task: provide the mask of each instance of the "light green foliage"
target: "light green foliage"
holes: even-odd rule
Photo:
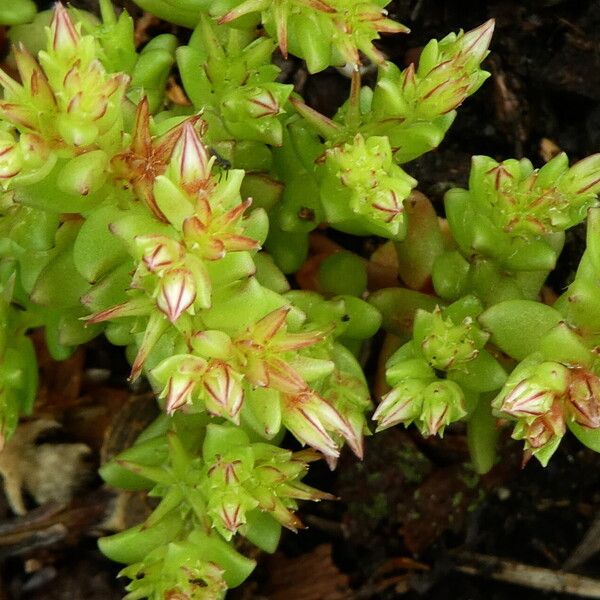
[[[127,598],[218,599],[249,576],[256,563],[238,551],[238,535],[266,552],[275,551],[282,528],[298,529],[297,502],[330,497],[302,483],[309,463],[323,457],[333,469],[345,444],[360,458],[372,399],[359,360],[363,346],[382,326],[400,337],[402,345],[387,362],[388,391],[374,414],[378,429],[414,423],[424,435],[441,434],[456,421],[466,421],[474,469],[483,473],[495,464],[496,416],[514,423],[513,437],[524,440],[526,454],[546,463],[568,427],[588,446],[600,450],[598,279],[600,272],[598,192],[600,165],[597,154],[570,167],[562,154],[537,171],[528,162],[475,157],[468,190],[450,190],[446,197],[447,229],[427,199],[413,191],[418,184],[405,163],[440,145],[460,106],[489,76],[480,66],[487,54],[494,21],[426,44],[418,63],[400,71],[372,43],[381,34],[407,31],[387,17],[385,1],[317,0],[135,0],[145,11],[195,30],[184,47],[174,35],[162,34],[136,49],[132,17],[100,0],[101,18],[63,6],[35,15],[26,1],[0,9],[0,22],[11,24],[18,79],[0,71],[0,435],[2,443],[34,404],[38,371],[28,331],[42,326],[50,355],[61,360],[98,334],[125,348],[132,364],[131,378],[147,377],[164,412],[135,443],[99,471],[107,483],[130,490],[145,490],[159,502],[145,523],[99,540],[104,554],[126,565],[122,573],[131,579]],[[309,232],[326,225],[353,235],[372,235],[394,240],[400,277],[408,287],[368,291],[372,275],[366,259],[349,252],[334,253],[320,262],[314,278],[321,293],[293,289],[285,275],[297,272],[309,254]],[[276,48],[304,59],[310,72],[348,64],[352,73],[350,96],[331,120],[315,111],[283,82],[272,58]],[[562,247],[565,230],[583,221],[588,212],[588,246],[573,283],[552,308],[541,304],[537,296]],[[165,92],[172,69],[176,67],[190,103],[175,104]],[[373,89],[361,83],[360,60],[375,63],[378,77]],[[293,453],[278,446],[287,431],[308,449]]]

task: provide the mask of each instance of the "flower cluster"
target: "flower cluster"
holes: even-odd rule
[[[415,315],[412,340],[400,348],[388,361],[386,368],[386,379],[393,389],[384,396],[373,417],[378,423],[378,429],[384,429],[399,423],[408,424],[415,422],[423,435],[442,434],[446,426],[468,415],[475,408],[480,393],[493,391],[501,386],[505,378],[504,370],[484,347],[490,335],[479,329],[476,318],[483,311],[480,303],[475,297],[466,297],[443,310],[438,307],[432,313],[418,309]]]
[[[378,232],[387,237],[402,239],[405,235],[404,202],[417,182],[392,161],[392,150],[388,137],[374,136],[365,139],[361,134],[357,134],[352,143],[326,149],[321,188],[321,192],[327,201],[323,203],[326,220],[341,227],[349,221],[362,225],[368,223],[372,233]]]
[[[136,527],[103,539],[101,547],[107,555],[120,562],[135,562],[122,573],[134,579],[129,588],[131,599],[144,597],[159,598],[159,593],[187,594],[189,598],[220,598],[226,587],[245,577],[252,562],[238,554],[230,542],[237,531],[266,551],[273,552],[283,526],[295,530],[303,526],[294,512],[297,508],[297,500],[320,500],[332,497],[301,482],[310,462],[318,459],[319,455],[312,451],[290,452],[267,443],[251,443],[249,436],[236,426],[209,424],[201,448],[189,448],[189,442],[172,429],[168,434],[168,451],[161,462],[149,465],[117,458],[117,463],[145,482],[153,495],[162,499],[144,524],[144,533],[148,538],[148,554],[142,554],[139,561],[133,561],[139,552],[126,546],[123,542],[140,530]],[[144,446],[140,444],[125,452],[124,457]],[[186,522],[194,523],[194,527],[183,528]],[[137,457],[145,463],[142,451]]]
[[[76,24],[63,6],[56,7],[47,31],[48,48],[35,59],[23,45],[15,50],[21,83],[1,74],[5,94],[0,106],[0,170],[4,189],[0,227],[4,240],[0,253],[4,286],[0,418],[2,440],[13,431],[19,414],[30,412],[36,387],[34,349],[24,333],[29,327],[44,326],[49,352],[58,360],[103,331],[113,344],[126,346],[132,365],[131,377],[148,376],[164,406],[168,423],[183,417],[194,427],[149,440],[158,453],[138,464],[139,447],[102,470],[108,482],[127,485],[126,466],[136,482],[164,499],[143,528],[135,528],[102,542],[103,551],[130,566],[123,571],[133,578],[129,597],[219,597],[246,577],[255,564],[235,551],[228,541],[238,532],[271,552],[280,524],[297,529],[296,501],[328,497],[300,483],[309,462],[324,456],[333,468],[344,443],[360,456],[370,398],[358,360],[341,343],[356,347],[375,330],[353,325],[364,314],[374,315],[377,329],[378,312],[359,298],[339,298],[332,312],[323,298],[297,299],[307,311],[296,306],[285,277],[261,249],[269,228],[269,216],[241,188],[248,183],[243,170],[232,167],[204,143],[207,137],[221,149],[233,142],[234,163],[263,171],[253,180],[266,182],[262,189],[282,186],[265,175],[271,161],[268,145],[281,143],[282,127],[279,118],[292,87],[274,82],[279,70],[268,63],[274,42],[230,29],[228,40],[204,18],[189,45],[179,51],[180,69],[187,85],[192,67],[207,76],[191,96],[199,105],[153,116],[166,102],[164,82],[175,53],[172,36],[155,38],[139,53],[134,51],[132,20],[103,1],[101,27],[82,20]],[[313,449],[292,455],[271,441],[286,430]],[[215,455],[193,446],[192,439],[214,440],[220,430],[228,441]],[[115,52],[113,42],[124,38],[123,53]],[[185,501],[188,509],[171,510]]]
[[[290,100],[298,114],[287,120],[283,147],[274,151],[276,172],[282,180],[291,182],[274,213],[267,246],[280,266],[285,270],[289,260],[285,245],[280,242],[289,233],[298,237],[298,246],[305,235],[324,221],[340,231],[360,235],[376,235],[397,240],[403,239],[407,231],[404,203],[417,183],[399,165],[437,147],[453,121],[456,108],[481,85],[489,74],[479,67],[486,55],[494,25],[492,20],[469,32],[450,35],[440,41],[433,40],[425,47],[417,68],[413,65],[402,71],[388,61],[380,66],[377,85],[372,89],[362,85],[358,70],[353,73],[350,97],[331,120],[296,98]],[[308,187],[311,193],[299,194],[300,187]]]
[[[196,109],[203,111],[203,115],[209,124],[211,142],[235,141],[236,145],[242,142],[243,154],[252,161],[251,150],[257,144],[244,146],[243,142],[260,142],[273,145],[282,145],[282,126],[279,117],[292,90],[292,86],[275,82],[280,70],[269,62],[275,46],[269,37],[256,38],[253,32],[245,32],[235,29],[228,29],[224,32],[208,17],[202,16],[199,24],[190,39],[189,45],[177,49],[177,60],[184,87]]]
[[[525,440],[525,462],[533,455],[545,466],[566,432],[568,423],[574,423],[584,428],[591,429],[600,429],[600,378],[586,367],[569,367],[558,362],[544,361],[541,356],[532,355],[527,359],[521,362],[508,379],[503,390],[494,401],[498,414],[516,421],[513,438]]]
[[[9,144],[10,138],[6,137],[1,169],[4,181],[10,179],[13,185],[23,179],[13,179],[18,175],[29,176],[25,181],[32,183],[48,175],[58,158],[71,158],[93,150],[101,152],[113,146],[120,137],[123,127],[122,101],[130,78],[123,74],[108,74],[98,58],[97,40],[92,36],[80,34],[80,29],[74,25],[62,5],[57,6],[49,33],[47,50],[39,53],[39,62],[35,60],[25,47],[16,48],[14,54],[20,77],[20,84],[0,70],[0,84],[4,89],[4,97],[0,104],[0,113],[5,127],[12,126],[20,135]],[[44,165],[31,164],[33,154],[38,162],[44,156]],[[102,163],[93,166],[102,171]],[[91,191],[81,190],[83,196]]]
[[[303,0],[249,1],[237,1],[234,7],[223,14],[219,8],[222,3],[216,2],[210,11],[220,17],[219,22],[223,24],[232,22],[245,15],[260,12],[262,22],[268,32],[276,38],[282,53],[286,58],[289,52],[306,60],[309,71],[313,73],[323,70],[329,65],[360,64],[360,52],[376,63],[383,63],[384,57],[371,42],[379,37],[377,33],[404,33],[409,31],[406,27],[388,18],[384,8],[388,1],[360,2],[349,0]]]

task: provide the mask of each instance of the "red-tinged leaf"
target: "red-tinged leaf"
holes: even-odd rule
[[[307,384],[302,378],[289,364],[282,360],[274,358],[270,358],[265,362],[269,380],[268,386],[284,393],[291,394],[298,394],[307,390]]]
[[[194,390],[196,384],[193,379],[178,375],[176,375],[170,379],[164,394],[166,401],[165,409],[167,414],[171,415],[179,409],[191,402],[191,396]]]
[[[310,107],[300,100],[294,98],[290,98],[290,102],[299,114],[307,120],[309,124],[313,126],[321,135],[327,139],[331,139],[336,137],[341,133],[341,128],[342,127]]]
[[[251,251],[256,251],[260,249],[260,244],[255,240],[246,236],[229,234],[221,235],[220,243],[228,252]]]
[[[252,329],[252,340],[260,344],[265,343],[272,339],[279,331],[283,329],[286,323],[288,315],[292,307],[288,306],[283,306],[269,313],[255,324]]]
[[[168,322],[161,313],[154,312],[150,318],[145,330],[143,339],[133,364],[129,379],[134,382],[140,376],[146,359],[148,355],[168,327]]]
[[[72,50],[76,49],[80,40],[80,37],[65,7],[60,3],[56,3],[53,17],[50,28],[52,40],[52,46],[54,50],[63,50],[67,49]]]
[[[322,0],[299,0],[299,2],[303,4],[309,8],[319,11],[331,14],[335,13],[336,9]]]
[[[149,124],[150,120],[150,113],[148,99],[144,96],[137,108],[131,144],[132,149],[135,154],[142,156],[150,154],[152,142],[150,132],[150,128]]]
[[[34,130],[36,129],[36,122],[34,113],[28,108],[18,104],[7,102],[0,102],[0,115],[13,124],[13,125],[22,127],[27,129]]]
[[[8,93],[8,97],[17,96],[23,92],[23,87],[17,83],[14,79],[9,76],[4,70],[0,69],[0,86]]]
[[[84,320],[92,324],[108,321],[113,319],[125,317],[140,316],[151,312],[152,306],[151,301],[144,297],[130,300],[84,318]]]
[[[269,349],[275,352],[280,353],[302,349],[316,344],[322,341],[327,336],[328,332],[318,331],[316,331],[297,333],[287,333],[275,340],[269,345]]]
[[[270,0],[247,0],[221,17],[218,21],[219,24],[226,24],[246,14],[254,12],[259,12],[268,8],[270,4]]]

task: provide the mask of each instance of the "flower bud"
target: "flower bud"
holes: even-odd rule
[[[50,40],[52,50],[59,52],[64,55],[74,54],[77,50],[81,38],[66,9],[61,3],[56,3],[53,17],[50,28]]]
[[[355,434],[340,414],[327,402],[312,391],[308,391],[295,395],[284,395],[283,400],[282,422],[302,444],[309,445],[323,453],[327,457],[334,459],[339,456],[339,449],[331,434],[338,435],[352,441],[351,447],[360,447],[359,441],[355,439]]]
[[[180,137],[173,150],[168,173],[173,181],[191,192],[201,189],[204,183],[210,176],[211,169],[215,159],[210,154],[202,142],[193,124],[187,120],[183,126]]]
[[[588,428],[595,429],[600,427],[600,378],[592,372],[582,368],[576,368],[570,370],[570,379],[568,388],[567,403],[567,410],[573,420],[580,425]]]
[[[24,161],[21,149],[16,139],[8,132],[4,131],[0,131],[0,182],[4,188],[9,185],[11,179],[18,175],[22,170]]]
[[[188,269],[180,268],[167,272],[162,279],[156,302],[158,307],[169,319],[173,323],[177,320],[182,313],[191,308],[196,298],[196,286],[192,274]]]
[[[464,395],[461,388],[455,382],[448,380],[441,380],[429,384],[423,391],[423,403],[420,418],[420,429],[422,434],[426,436],[439,434],[443,435],[444,428],[448,425],[460,419],[467,414],[464,405]]]
[[[525,447],[524,462],[527,462],[531,456],[535,456],[545,467],[558,446],[562,437],[566,429],[561,401],[555,401],[548,411],[532,420],[521,420],[517,422],[512,437],[517,440],[521,439],[525,441]]]
[[[142,255],[141,257],[144,264],[149,271],[160,275],[166,270],[174,267],[182,261],[185,252],[183,246],[174,239],[160,235],[149,234],[136,236],[134,240],[137,247]]]
[[[168,414],[172,414],[177,410],[190,403],[194,400],[198,384],[202,379],[207,363],[202,359],[193,355],[175,355],[164,360],[151,371],[151,377],[164,387],[159,397],[166,398],[166,410]]]
[[[239,424],[239,414],[242,407],[244,397],[242,385],[242,376],[234,371],[226,362],[219,360],[212,360],[208,365],[203,375],[202,382],[203,388],[205,392],[204,401],[206,409],[211,414],[229,419],[235,424]]]
[[[517,368],[509,378],[502,393],[494,402],[501,412],[516,418],[541,416],[551,409],[556,399],[560,399],[565,395],[569,381],[569,369],[558,362],[543,362],[536,365]]]
[[[471,317],[467,317],[459,324],[454,324],[451,319],[443,317],[441,310],[438,306],[432,314],[422,310],[417,311],[414,328],[416,337],[420,338],[421,350],[424,357],[433,368],[445,371],[461,367],[478,356],[481,349],[489,336],[479,330]]]
[[[390,392],[383,397],[372,418],[378,422],[377,431],[385,429],[402,422],[406,427],[421,415],[423,404],[423,392],[427,388],[428,382],[417,379],[407,379],[397,384]]]

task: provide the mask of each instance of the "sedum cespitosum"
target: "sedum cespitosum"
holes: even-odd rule
[[[129,598],[217,599],[249,577],[256,562],[240,553],[241,536],[265,552],[275,551],[283,527],[299,530],[298,501],[333,498],[301,481],[312,462],[324,458],[333,469],[344,445],[361,458],[372,402],[360,361],[362,345],[382,327],[400,339],[386,366],[387,390],[373,414],[377,429],[414,424],[424,436],[441,435],[456,422],[465,421],[473,468],[482,474],[494,466],[496,437],[503,424],[524,444],[525,455],[546,464],[568,428],[588,447],[600,451],[599,275],[600,267],[600,158],[597,154],[572,165],[562,153],[538,170],[528,161],[474,156],[468,189],[452,189],[445,195],[445,219],[440,219],[410,173],[410,161],[440,145],[460,107],[490,76],[482,67],[493,32],[493,21],[427,43],[417,63],[400,70],[374,43],[381,35],[409,31],[388,17],[385,1],[313,0],[136,0],[142,9],[193,31],[184,44],[173,34],[160,34],[136,49],[133,19],[124,11],[117,15],[109,0],[100,0],[100,17],[60,5],[39,14],[28,0],[0,8],[0,23],[11,26],[13,76],[0,70],[0,311],[0,443],[12,436],[20,415],[31,414],[36,394],[38,365],[28,332],[42,327],[50,355],[61,360],[98,334],[127,351],[133,380],[146,376],[163,411],[132,445],[99,469],[106,483],[128,490],[146,490],[157,502],[145,523],[99,540],[104,554],[125,565]],[[348,234],[378,236],[393,253],[403,286],[372,291],[364,260],[350,252],[335,253],[319,263],[315,277],[320,292],[292,288],[289,278],[306,262],[310,232],[325,225]],[[310,73],[348,64],[352,73],[349,97],[331,119],[319,114],[283,81],[273,53],[303,58]],[[540,290],[561,253],[565,230],[587,219],[587,248],[572,284],[552,306],[540,302]],[[177,72],[187,101],[176,103],[168,92],[169,76]],[[362,84],[359,68],[369,62],[378,70],[374,87]],[[305,448],[294,452],[281,447],[286,431]]]

